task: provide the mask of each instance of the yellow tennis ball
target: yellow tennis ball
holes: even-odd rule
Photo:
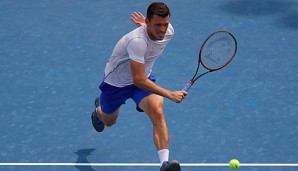
[[[229,163],[229,167],[232,169],[236,169],[240,167],[240,162],[236,159],[232,159]]]

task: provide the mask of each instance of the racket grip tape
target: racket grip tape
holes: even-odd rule
[[[190,89],[193,84],[192,82],[188,82],[186,86],[182,89],[182,91],[186,91],[186,92]]]

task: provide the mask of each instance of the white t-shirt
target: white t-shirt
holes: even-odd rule
[[[154,41],[149,38],[147,31],[147,27],[146,25],[139,27],[122,37],[115,46],[109,61],[106,65],[105,72],[105,77],[104,82],[117,87],[122,87],[133,84],[133,81],[130,64],[130,59],[140,63],[145,64],[145,76],[147,77],[151,74],[152,68],[156,59],[160,56],[168,42],[171,40],[174,35],[174,29],[170,23],[167,31],[163,40]]]

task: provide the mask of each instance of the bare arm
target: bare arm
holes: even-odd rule
[[[146,77],[144,75],[145,71],[145,67],[144,64],[131,60],[131,62],[130,63],[133,77],[134,85],[142,89],[167,98],[177,103],[179,103],[184,99],[187,94],[187,92],[183,91],[171,91],[159,86]]]

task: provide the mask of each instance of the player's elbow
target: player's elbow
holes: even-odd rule
[[[138,87],[141,85],[142,81],[143,80],[140,80],[134,79],[133,82],[134,85]]]
[[[133,79],[133,84],[138,87],[141,87],[142,85],[142,83],[143,85],[146,80],[140,77],[136,77],[134,78]]]

